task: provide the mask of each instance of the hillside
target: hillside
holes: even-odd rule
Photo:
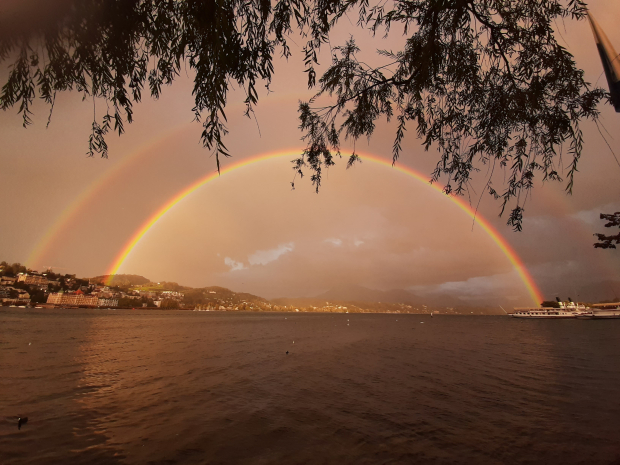
[[[267,311],[271,310],[273,306],[267,299],[247,293],[237,293],[231,290],[221,287],[216,286],[188,289],[184,290],[184,302],[188,305],[198,305],[205,308],[216,309],[223,307],[227,309],[244,310],[260,310]]]
[[[475,314],[494,315],[505,314],[499,307],[465,305],[449,306],[437,305],[413,304],[401,302],[399,303],[337,300],[337,299],[327,301],[319,298],[277,298],[270,301],[279,306],[291,309],[300,309],[301,311],[324,312],[372,313],[398,313],[427,314],[432,312],[436,314],[451,314],[468,315]]]
[[[372,289],[357,285],[350,285],[334,288],[315,297],[317,299],[331,301],[374,302],[372,303],[387,303],[398,304],[402,303],[417,307],[425,306],[442,307],[453,307],[466,305],[466,303],[455,297],[444,295],[438,295],[421,297],[404,289],[395,289],[384,291]]]
[[[620,296],[620,281],[606,280],[608,281],[601,281],[597,283],[591,283],[586,286],[582,286],[572,295],[569,294],[572,298],[581,301],[589,302],[612,301],[617,300]]]
[[[314,298],[328,301],[333,300],[368,302],[397,303],[420,304],[422,299],[412,293],[402,289],[397,289],[386,291],[372,289],[357,285],[348,285],[331,289],[324,293],[318,295]]]
[[[115,286],[130,286],[148,284],[150,280],[144,277],[139,275],[125,274],[116,274],[118,275],[113,275],[111,280],[110,285]],[[89,279],[91,283],[99,283],[104,284],[110,275],[101,275]]]
[[[447,295],[419,296],[403,289],[394,289],[385,291],[372,289],[357,285],[348,285],[335,288],[311,298],[282,298],[272,299],[273,304],[311,311],[328,312],[368,312],[427,313],[433,312],[437,313],[460,314],[504,314],[500,308],[483,305],[471,305],[457,298]]]
[[[483,314],[495,314],[502,313],[500,309],[480,306],[468,306],[459,299],[448,296],[421,297],[403,289],[396,289],[384,291],[353,285],[337,287],[311,298],[280,298],[269,300],[249,293],[235,292],[226,288],[215,286],[193,288],[170,282],[152,282],[143,276],[127,274],[119,274],[112,277],[111,285],[147,292],[179,291],[184,294],[183,303],[186,308],[217,310],[260,311],[300,311],[323,312],[376,313],[390,312],[399,313],[414,313]],[[108,276],[104,275],[89,279],[92,282],[104,283]]]

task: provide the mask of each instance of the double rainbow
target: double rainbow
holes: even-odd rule
[[[128,241],[114,260],[108,271],[108,284],[119,270],[131,252],[150,229],[170,210],[185,198],[206,184],[222,175],[258,162],[285,156],[290,156],[301,152],[297,150],[288,150],[258,155],[224,167],[220,173],[214,172],[199,179],[176,194],[147,219]],[[468,215],[484,230],[497,245],[514,267],[525,286],[535,306],[539,305],[543,298],[541,293],[526,267],[510,245],[490,223],[460,198],[455,196],[449,196],[449,199]],[[393,169],[424,183],[438,193],[444,195],[441,187],[435,183],[430,184],[429,179],[411,168],[396,164]],[[393,167],[389,161],[370,154],[359,154],[363,161],[370,161],[384,166]]]
[[[126,157],[115,166],[111,168],[92,183],[73,200],[61,213],[38,241],[26,261],[26,267],[33,268],[39,267],[45,255],[53,245],[63,234],[68,226],[77,216],[82,209],[86,208],[89,203],[95,196],[99,192],[118,176],[122,172],[128,170],[145,155],[149,154],[153,149],[163,142],[191,128],[188,123],[175,126],[158,137],[144,144]]]

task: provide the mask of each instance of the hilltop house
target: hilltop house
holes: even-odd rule
[[[47,278],[41,275],[32,273],[20,273],[17,278],[17,282],[22,282],[27,285],[46,287],[48,286],[49,282]]]

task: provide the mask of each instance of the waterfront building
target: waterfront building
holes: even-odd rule
[[[18,306],[25,305],[29,305],[31,300],[30,298],[26,299],[10,298],[2,298],[1,300],[3,305],[7,306],[10,305],[20,305]]]
[[[98,306],[101,307],[117,307],[118,305],[118,299],[113,299],[99,298],[98,301]]]
[[[58,305],[83,306],[97,306],[99,300],[97,296],[87,296],[80,292],[75,293],[71,294],[60,292],[58,293],[51,293],[48,297],[47,303]]]

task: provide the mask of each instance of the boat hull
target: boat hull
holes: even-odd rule
[[[530,319],[572,319],[579,318],[579,316],[575,314],[565,315],[517,315],[513,314],[511,315],[513,318]]]
[[[620,319],[620,311],[597,311],[582,315],[577,318],[584,319],[596,320],[605,319]]]

